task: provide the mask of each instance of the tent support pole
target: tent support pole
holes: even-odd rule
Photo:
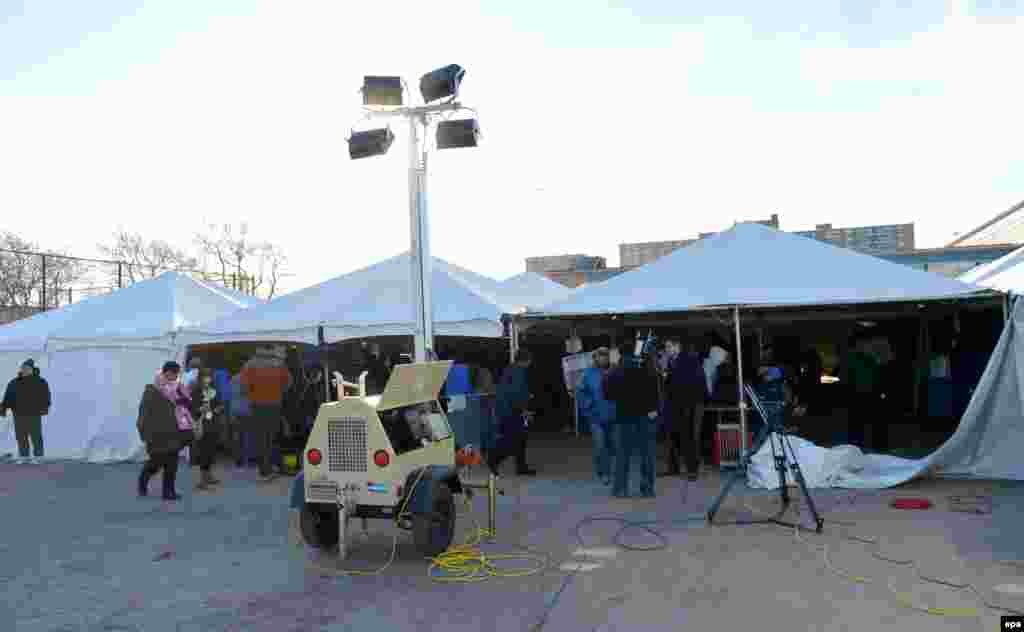
[[[919,320],[919,326],[917,350],[917,360],[916,364],[917,368],[915,372],[913,383],[913,413],[915,418],[919,417],[921,410],[921,396],[922,386],[925,382],[925,375],[927,375],[930,367],[929,359],[927,354],[926,343],[927,329],[923,315]]]
[[[510,325],[510,364],[514,363],[516,354],[518,350],[518,328],[516,320],[515,321],[514,317]]]
[[[323,326],[318,326],[318,344],[321,354],[324,387],[325,403],[331,402],[330,391],[330,373],[329,366],[328,347],[325,341],[324,329]]]
[[[748,445],[746,412],[744,390],[742,347],[739,307],[737,305],[734,309],[734,324],[736,344],[737,375],[738,395],[738,405],[740,425],[740,444],[741,448],[740,453],[741,459],[747,452],[750,446]]]
[[[1003,313],[1004,323],[1009,320],[1010,306],[1010,294],[1006,293],[1003,297],[1002,305]]]

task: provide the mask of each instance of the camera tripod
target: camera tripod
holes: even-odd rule
[[[788,465],[808,504],[816,525],[816,533],[822,533],[824,521],[820,516],[809,493],[794,449],[780,417],[768,415],[761,400],[749,384],[744,384],[744,390],[752,405],[764,421],[764,425],[754,441],[750,451],[742,453],[738,469],[724,485],[720,493],[708,511],[707,516],[708,524],[712,523],[715,516],[731,489],[742,477],[746,476],[752,456],[758,452],[765,443],[769,440],[779,478],[779,487],[782,504],[779,514],[772,518],[739,522],[734,524],[775,524],[799,529],[799,525],[779,520],[789,508],[790,498],[786,480],[786,470]],[[778,452],[775,448],[778,441]]]

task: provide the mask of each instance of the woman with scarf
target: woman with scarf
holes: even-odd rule
[[[147,496],[149,479],[159,471],[163,469],[163,499],[171,501],[180,499],[174,487],[178,465],[178,453],[193,440],[193,424],[190,412],[191,400],[189,392],[179,381],[181,369],[179,363],[166,362],[153,383],[146,386],[140,404],[137,428],[141,439],[145,444],[148,456],[138,479],[138,495]]]
[[[202,491],[221,482],[212,476],[212,467],[218,446],[219,430],[218,426],[223,410],[223,404],[213,384],[213,374],[209,369],[201,369],[197,380],[193,383],[190,394],[191,402],[190,413],[193,420],[193,436],[201,478],[195,489]]]

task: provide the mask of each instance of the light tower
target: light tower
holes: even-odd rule
[[[445,149],[477,146],[480,134],[477,120],[471,117],[452,120],[448,116],[464,110],[473,111],[458,102],[458,94],[465,70],[457,65],[449,65],[423,75],[419,81],[423,105],[406,104],[407,86],[400,76],[365,76],[362,91],[364,109],[368,118],[403,118],[409,123],[409,199],[411,238],[411,284],[413,291],[413,321],[415,325],[414,361],[425,362],[434,346],[431,296],[432,262],[429,237],[427,186],[429,143],[429,129],[436,122],[436,148]],[[353,132],[348,142],[350,158],[355,159],[385,155],[395,139],[389,126],[367,131]]]

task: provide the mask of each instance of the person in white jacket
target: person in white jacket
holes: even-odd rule
[[[708,355],[703,362],[703,366],[706,379],[708,397],[713,396],[717,384],[719,367],[729,361],[729,352],[716,345],[710,348]]]
[[[717,386],[719,374],[719,368],[724,364],[729,361],[730,355],[726,350],[714,344],[710,349],[708,355],[703,362],[703,367],[706,383],[706,396],[709,401],[713,398]],[[695,428],[695,440],[698,447],[698,462],[702,461],[701,456],[703,452],[701,448],[702,432],[702,424],[697,424]]]

